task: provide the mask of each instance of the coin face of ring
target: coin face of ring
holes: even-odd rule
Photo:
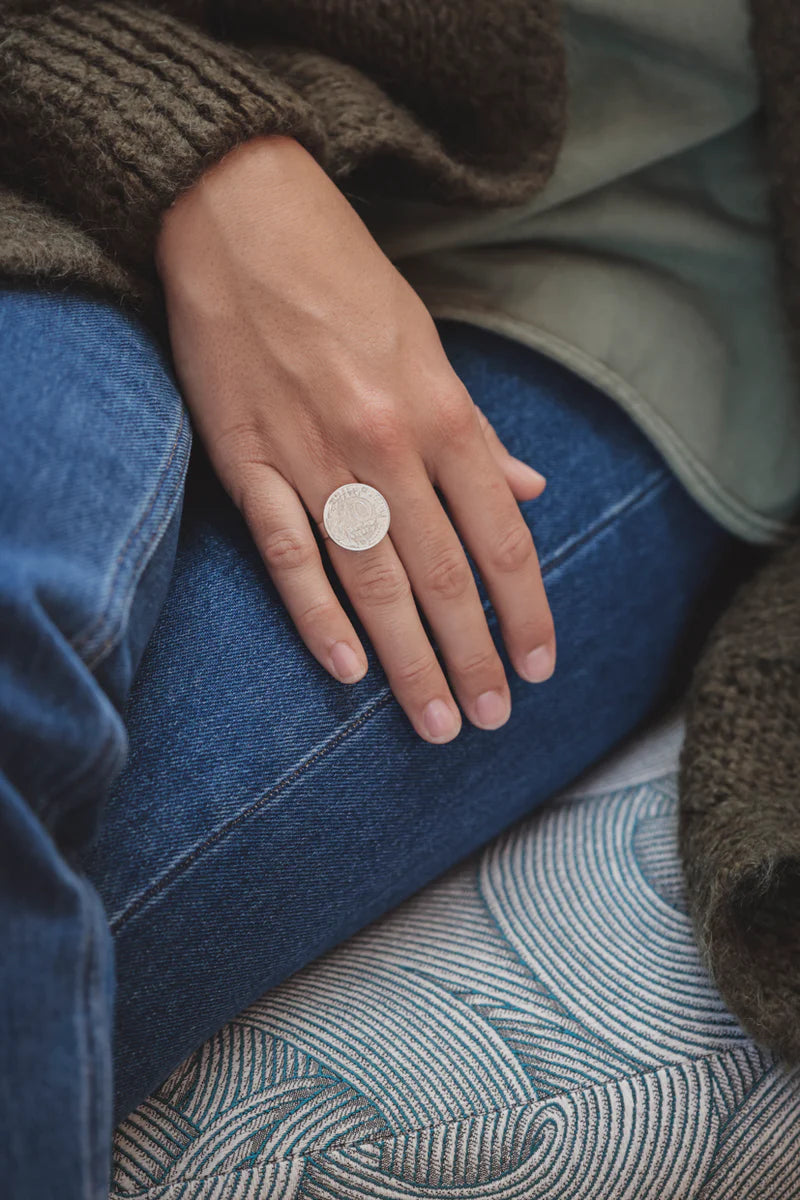
[[[390,516],[388,503],[381,493],[370,485],[359,483],[348,483],[335,490],[327,499],[323,514],[323,522],[326,530],[332,540],[344,548],[356,550],[366,550],[377,544],[389,530]]]

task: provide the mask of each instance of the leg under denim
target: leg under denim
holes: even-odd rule
[[[174,560],[190,437],[181,399],[149,338],[113,307],[66,295],[9,290],[0,293],[0,415],[4,440],[0,460],[0,1020],[0,1191],[16,1200],[99,1200],[107,1195],[112,1114],[113,941],[98,892],[75,861],[96,830],[104,799],[125,758],[127,737],[121,713],[139,657],[166,592]]]
[[[5,1128],[2,1170],[19,1199],[99,1200],[106,1192],[111,1121],[125,1115],[190,1051],[256,996],[412,892],[546,798],[636,727],[691,664],[691,646],[713,614],[708,592],[737,543],[694,504],[646,439],[609,399],[550,360],[507,339],[454,322],[437,323],[451,362],[510,450],[549,476],[543,498],[520,506],[534,533],[560,640],[557,673],[544,685],[526,684],[511,669],[483,582],[476,573],[479,592],[509,678],[513,709],[508,725],[489,733],[465,723],[458,739],[442,747],[422,742],[395,700],[358,619],[330,567],[330,578],[364,640],[371,667],[361,683],[345,688],[324,671],[303,645],[256,553],[243,522],[200,458],[192,468],[179,530],[189,438],[184,409],[168,367],[144,330],[102,301],[10,289],[0,294],[0,404],[9,447],[0,469],[0,598],[4,614],[0,652],[0,849],[4,954],[0,968],[0,1118]]]

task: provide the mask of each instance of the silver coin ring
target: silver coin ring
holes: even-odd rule
[[[382,493],[370,485],[359,483],[349,483],[339,487],[330,494],[324,506],[323,521],[326,532],[337,545],[350,550],[366,550],[379,543],[389,530],[390,518],[389,505]]]

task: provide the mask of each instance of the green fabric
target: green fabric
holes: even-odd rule
[[[615,397],[651,437],[698,501],[727,527],[751,542],[779,541],[800,502],[800,412],[778,286],[765,171],[759,159],[758,95],[744,0],[720,0],[712,6],[699,6],[692,0],[574,0],[564,6],[571,95],[567,134],[554,177],[534,201],[482,215],[421,203],[369,204],[360,211],[375,235],[436,316],[459,317],[508,335],[553,355]]]

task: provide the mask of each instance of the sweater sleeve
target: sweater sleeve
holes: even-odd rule
[[[742,588],[715,626],[696,668],[687,706],[687,731],[681,757],[679,839],[691,915],[703,959],[729,1008],[756,1040],[793,1062],[800,1063],[800,786],[798,782],[798,751],[800,739],[800,540],[777,552]]]
[[[46,204],[92,237],[112,259],[135,272],[150,269],[161,214],[206,168],[243,140],[258,134],[279,133],[296,138],[324,164],[326,144],[322,123],[309,104],[287,83],[258,64],[246,50],[216,39],[192,23],[153,6],[116,0],[87,4],[78,0],[5,15],[0,43],[0,173],[7,184]]]
[[[297,138],[336,182],[369,196],[379,193],[480,206],[512,205],[524,201],[546,182],[556,160],[566,119],[565,56],[555,0],[408,0],[380,5],[371,0],[3,0],[0,32],[0,276],[58,280],[102,288],[124,298],[159,297],[154,251],[162,213],[212,164],[250,137],[274,133]]]

